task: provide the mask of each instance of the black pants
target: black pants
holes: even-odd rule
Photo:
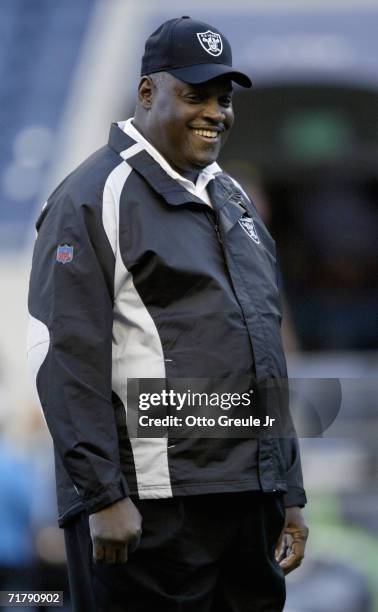
[[[274,559],[274,548],[284,523],[284,505],[280,495],[247,492],[243,493],[206,495],[168,499],[135,501],[143,517],[143,533],[139,548],[129,556],[128,563],[111,565],[93,562],[87,515],[82,514],[72,520],[65,529],[65,536],[73,612],[232,612],[277,612],[282,610],[285,602],[285,582],[283,573]]]

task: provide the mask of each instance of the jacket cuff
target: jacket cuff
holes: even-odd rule
[[[295,506],[304,507],[307,502],[306,494],[303,488],[297,487],[289,487],[288,492],[284,494],[283,498],[284,500],[285,507],[291,507]]]
[[[115,483],[111,483],[107,486],[99,490],[94,496],[84,499],[85,508],[88,514],[92,514],[128,496],[128,488],[124,478],[119,482]]]

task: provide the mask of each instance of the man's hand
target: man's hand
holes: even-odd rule
[[[285,523],[276,548],[276,559],[286,575],[298,567],[301,563],[304,557],[304,552],[309,530],[305,522],[300,507],[288,507],[286,511]]]
[[[142,531],[141,527],[142,523],[142,518],[138,510],[129,497],[125,498],[89,516],[89,524],[93,547],[93,557],[95,562],[101,561],[107,563],[126,563],[128,559],[128,554],[136,549],[139,543]]]

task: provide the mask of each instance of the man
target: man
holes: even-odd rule
[[[300,565],[308,532],[300,511],[305,502],[297,440],[237,438],[209,439],[154,437],[136,437],[129,434],[131,413],[127,395],[128,379],[202,378],[266,380],[287,376],[280,337],[280,306],[276,288],[273,242],[245,193],[215,162],[233,124],[232,82],[249,88],[250,78],[232,67],[231,48],[226,38],[213,26],[184,17],[163,23],[146,41],[134,118],[112,126],[108,145],[95,153],[62,182],[49,199],[37,223],[38,236],[34,252],[29,301],[31,318],[30,355],[37,377],[38,392],[54,442],[60,522],[65,529],[69,575],[74,610],[178,611],[281,610],[285,599],[284,573]],[[282,530],[281,543],[275,560],[274,549]]]

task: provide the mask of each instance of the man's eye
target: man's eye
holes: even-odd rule
[[[232,98],[228,97],[224,98],[221,98],[220,100],[220,104],[226,107],[227,107],[231,106],[232,102]]]
[[[191,102],[200,102],[202,100],[201,96],[192,94],[186,96],[186,99]]]

